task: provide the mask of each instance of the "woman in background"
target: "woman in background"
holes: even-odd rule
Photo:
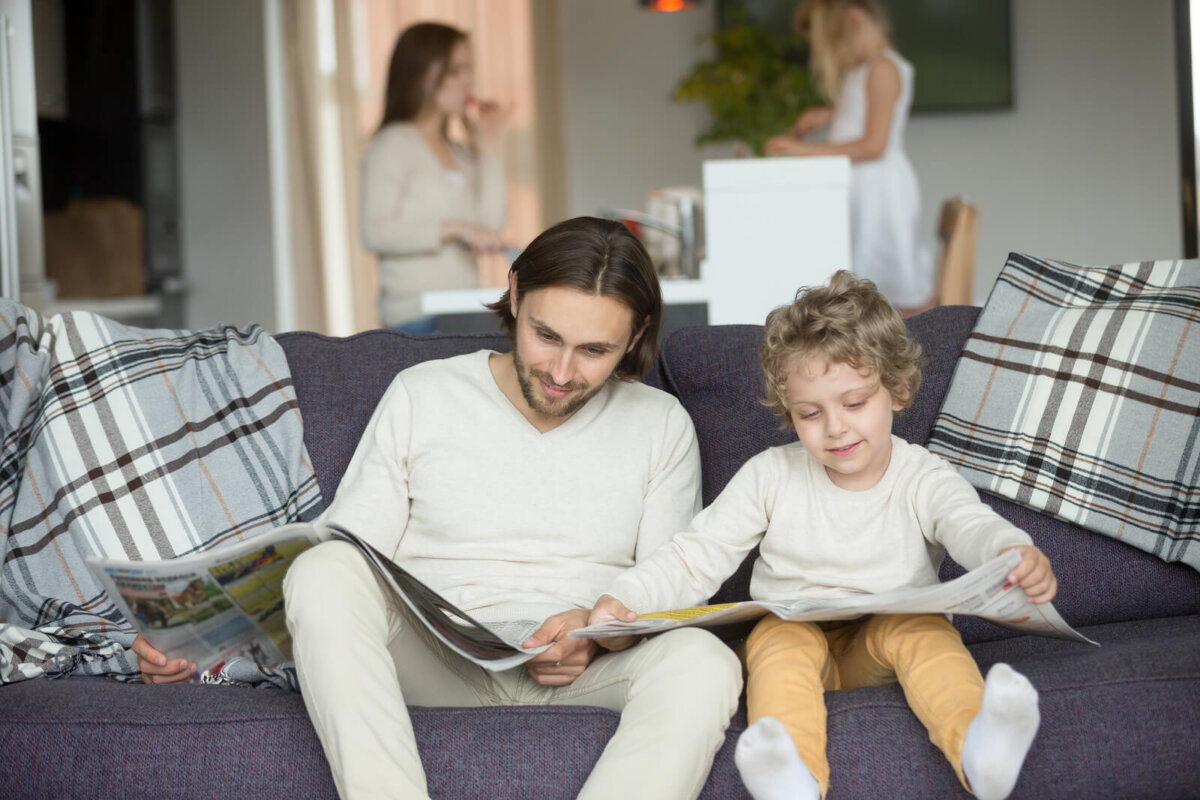
[[[505,249],[500,234],[505,215],[506,193],[500,153],[503,126],[509,110],[472,96],[474,62],[466,33],[438,23],[418,23],[407,28],[397,40],[390,62],[383,119],[362,161],[362,235],[365,248],[379,257],[381,290],[380,307],[382,325],[420,335],[434,332],[434,319],[420,315],[420,292],[478,287],[476,256]],[[464,143],[448,137],[452,120],[459,120],[468,137]],[[466,116],[468,106],[475,108],[474,121]]]
[[[845,155],[852,159],[851,200],[852,269],[861,277],[872,280],[902,314],[913,314],[929,306],[933,295],[933,264],[919,237],[920,195],[916,175],[903,147],[903,136],[912,99],[913,67],[891,47],[886,17],[875,0],[804,0],[795,11],[795,29],[810,42],[812,74],[833,105],[805,110],[789,134],[772,138],[765,147],[769,155],[796,156]],[[826,143],[807,142],[801,137],[828,126]]]

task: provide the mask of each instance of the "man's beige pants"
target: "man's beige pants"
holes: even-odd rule
[[[388,599],[368,564],[354,547],[341,541],[317,545],[296,560],[285,579],[285,609],[304,701],[327,757],[341,798],[427,798],[426,782],[406,705],[452,707],[515,705],[590,705],[621,712],[620,723],[578,796],[606,800],[613,798],[695,798],[702,789],[741,691],[741,666],[730,648],[709,633],[694,629],[679,629],[645,641],[628,650],[598,657],[569,687],[540,687],[523,667],[495,673],[482,669],[444,647]]]
[[[787,729],[802,760],[820,784],[822,797],[830,785],[827,752],[825,691],[883,685],[899,680],[911,709],[926,728],[933,743],[943,752],[966,789],[970,789],[962,771],[962,747],[968,726],[981,708],[984,682],[977,665],[964,646],[959,633],[943,615],[876,615],[846,623],[789,622],[770,615],[759,622],[746,642],[748,720],[751,725],[766,715],[778,719]]]

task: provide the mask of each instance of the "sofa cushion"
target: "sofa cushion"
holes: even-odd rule
[[[1073,626],[1182,614],[1200,614],[1200,575],[1180,564],[1170,564],[1121,543],[1095,535],[1071,523],[1057,520],[994,495],[982,494],[982,500],[1011,522],[1028,533],[1054,564],[1060,588],[1054,605]],[[893,432],[911,442],[925,443],[939,413],[961,351],[982,310],[976,307],[939,307],[906,321],[910,332],[922,346],[924,360],[922,384],[912,406],[896,418]],[[980,618],[959,616],[954,621],[968,643],[1011,637],[1013,633]],[[965,572],[958,564],[947,558],[941,570],[941,580],[950,580]]]
[[[328,767],[299,695],[261,689],[195,685],[164,687],[125,685],[101,679],[74,678],[60,681],[32,681],[0,688],[0,797],[110,798],[129,793],[149,797],[269,797],[324,798],[336,797]],[[970,650],[983,669],[1002,659],[1027,676],[1039,690],[1042,726],[1012,798],[1139,797],[1200,797],[1200,735],[1195,697],[1200,696],[1200,615],[1097,626],[1082,630],[1104,647],[1026,636],[974,646]],[[574,797],[616,727],[619,715],[595,707],[521,707],[483,709],[417,708],[410,710],[432,796],[492,800]],[[833,777],[828,798],[907,797],[966,797],[945,759],[930,742],[896,684],[827,694],[830,763]],[[700,798],[747,799],[732,762],[734,743],[747,724],[744,707],[734,718]]]
[[[1107,267],[1085,267],[1011,254],[966,345],[929,441],[929,449],[950,461],[978,488],[1200,570],[1200,326],[1200,261],[1143,262]]]
[[[911,406],[895,416],[893,433],[912,443],[925,445],[942,404],[964,344],[976,322],[980,309],[974,306],[949,306],[934,309],[906,320],[906,325],[911,336],[920,344],[922,351],[922,377],[921,384]]]
[[[1038,690],[1041,726],[1011,798],[1200,797],[1200,707],[1200,617],[1189,616],[1081,628],[1083,634],[1103,643],[1102,647],[1026,635],[969,648],[984,672],[995,662],[1004,661],[1029,678]],[[880,797],[967,798],[945,759],[933,745],[908,706],[899,685],[827,693],[831,785],[826,799]]]
[[[135,797],[182,798],[199,796],[216,798],[277,797],[336,800],[332,776],[300,695],[272,690],[193,684],[165,687],[123,684],[101,679],[68,679],[59,681],[30,681],[0,690],[0,797],[113,798],[132,792]],[[586,706],[517,707],[409,709],[432,797],[490,800],[575,797],[617,726],[619,713]],[[732,762],[732,742],[726,742],[703,798],[745,798]]]

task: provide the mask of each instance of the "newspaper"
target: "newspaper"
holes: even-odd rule
[[[216,673],[227,660],[242,655],[265,667],[292,659],[291,639],[285,621],[282,582],[288,567],[299,554],[323,540],[342,539],[357,547],[391,590],[436,637],[456,653],[489,670],[498,671],[522,664],[548,646],[525,650],[520,644],[540,626],[540,621],[522,620],[481,624],[355,535],[336,526],[294,523],[227,547],[166,561],[138,562],[89,557],[88,565],[122,613],[155,648],[172,658],[182,657],[196,663],[201,675]]]
[[[749,621],[771,612],[784,619],[800,621],[827,621],[851,619],[870,614],[901,614],[934,613],[975,615],[1020,632],[1067,639],[1097,645],[1094,641],[1077,632],[1065,622],[1051,603],[1032,604],[1019,586],[1006,586],[1007,577],[1020,561],[1019,552],[1010,551],[951,581],[921,588],[835,598],[802,599],[791,601],[746,601],[640,614],[634,622],[610,621],[574,630],[568,635],[579,638],[601,638],[632,635],[646,635],[687,626],[709,627]]]

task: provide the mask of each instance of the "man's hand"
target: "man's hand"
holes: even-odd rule
[[[607,594],[600,596],[588,617],[587,624],[592,625],[615,620],[629,622],[636,620],[637,613],[629,609],[619,600]],[[621,637],[610,637],[594,640],[598,646],[610,651],[620,651],[628,648],[639,641],[641,637],[635,636],[625,636]]]
[[[567,686],[580,676],[596,655],[597,648],[593,640],[568,638],[567,632],[586,625],[589,611],[581,609],[575,609],[551,616],[522,645],[527,648],[537,647],[554,642],[548,649],[526,662],[526,668],[537,683],[546,686]]]
[[[1038,547],[1025,545],[1006,548],[1000,552],[1015,550],[1021,554],[1021,560],[1014,570],[1008,576],[1005,588],[1018,584],[1025,592],[1028,599],[1035,604],[1046,603],[1053,599],[1057,590],[1057,581],[1048,558]]]
[[[183,658],[167,660],[166,656],[149,644],[140,633],[134,640],[132,648],[137,656],[138,664],[144,682],[158,684],[187,682],[197,669],[196,665]]]

